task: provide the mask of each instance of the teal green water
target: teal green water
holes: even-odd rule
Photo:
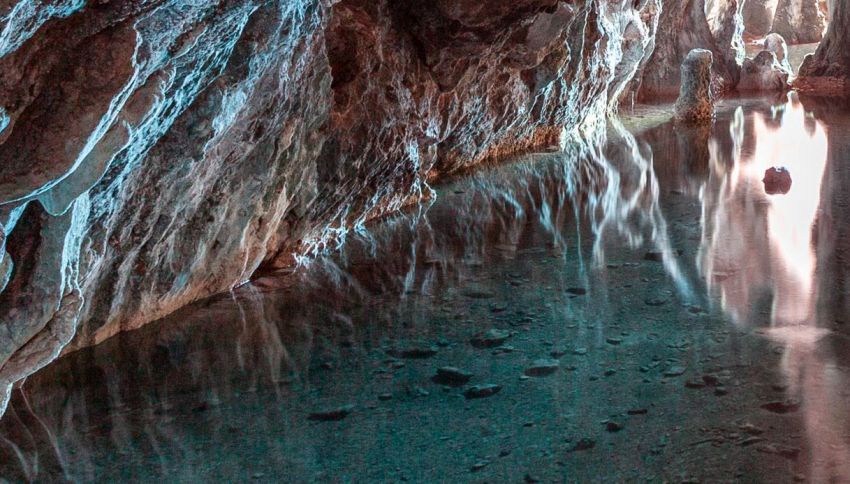
[[[562,153],[536,155],[439,187],[436,202],[369,226],[369,233],[351,234],[343,252],[292,272],[265,276],[233,292],[183,309],[167,319],[59,359],[18,388],[0,426],[0,475],[10,480],[138,481],[441,482],[745,481],[752,482],[850,480],[848,309],[846,186],[850,186],[850,120],[840,108],[791,101],[760,99],[725,103],[713,128],[697,129],[664,125],[633,133],[614,123],[603,138],[572,142]],[[762,180],[766,168],[785,166],[794,183],[785,195],[767,195]]]

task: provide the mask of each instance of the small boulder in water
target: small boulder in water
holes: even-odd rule
[[[386,353],[391,356],[396,358],[411,359],[419,359],[428,358],[436,355],[438,351],[438,346],[427,343],[415,341],[413,342],[399,342],[386,350]]]
[[[766,170],[763,180],[765,191],[768,195],[785,194],[790,191],[792,184],[791,176],[787,169],[780,167],[773,167]]]

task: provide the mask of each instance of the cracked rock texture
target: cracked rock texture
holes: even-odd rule
[[[120,331],[138,327],[192,301],[235,287],[262,266],[277,267],[342,243],[346,230],[428,194],[427,180],[535,146],[557,144],[563,132],[591,122],[615,106],[628,82],[649,60],[661,1],[473,0],[191,0],[24,0],[0,3],[0,257],[0,409],[10,386],[49,362],[62,351],[96,343]]]
[[[715,117],[714,104],[711,86],[713,57],[711,51],[703,49],[694,49],[687,56],[681,67],[681,85],[680,94],[675,105],[675,118],[679,121],[690,123],[695,122],[709,121]]]
[[[821,42],[823,34],[826,27],[826,17],[819,0],[779,0],[776,8],[772,31],[783,36],[790,45]]]
[[[739,80],[741,64],[744,60],[742,3],[735,0],[683,0],[675,2],[665,2],[660,18],[655,50],[646,66],[641,73],[637,98],[646,101],[661,98],[673,98],[679,91],[681,81],[680,66],[692,49],[703,49],[711,52],[714,59],[712,70],[712,84],[715,92],[720,93],[733,89]]]
[[[835,1],[831,8],[831,17],[828,29],[816,52],[812,55],[806,57],[802,64],[797,78],[794,86],[804,92],[813,92],[821,94],[831,94],[850,95],[850,50],[847,43],[850,36],[850,3],[843,1]]]

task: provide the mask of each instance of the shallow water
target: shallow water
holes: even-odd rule
[[[416,482],[666,480],[789,482],[850,480],[850,343],[844,321],[850,321],[846,267],[850,138],[850,117],[824,109],[818,121],[799,102],[760,100],[727,103],[712,129],[687,129],[666,124],[633,134],[614,122],[603,139],[576,141],[562,153],[537,155],[442,186],[435,202],[370,227],[370,232],[352,236],[343,252],[289,274],[269,275],[224,296],[189,307],[163,321],[62,358],[27,380],[0,422],[0,475],[12,480],[196,480],[320,482],[412,481]],[[767,196],[761,178],[771,166],[786,166],[794,181],[788,194]],[[455,366],[472,375],[468,382],[434,380],[437,367]],[[500,385],[496,394],[469,399],[471,386]]]

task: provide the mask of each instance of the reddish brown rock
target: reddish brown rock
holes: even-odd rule
[[[785,194],[790,191],[792,184],[792,179],[788,170],[782,167],[773,167],[766,170],[763,180],[765,191],[768,195]]]

